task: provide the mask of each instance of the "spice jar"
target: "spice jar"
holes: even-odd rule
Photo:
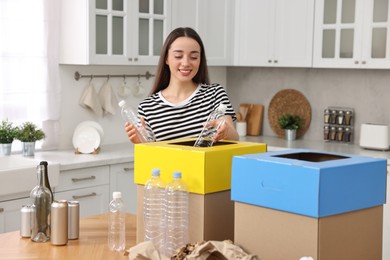
[[[352,133],[350,128],[348,126],[346,129],[345,127],[345,131],[344,140],[346,142],[351,142],[351,137]]]
[[[332,126],[330,130],[330,140],[336,140],[336,127]]]
[[[344,133],[342,126],[341,128],[340,126],[337,130],[337,141],[341,141],[339,142],[343,141]]]
[[[329,130],[329,126],[325,125],[327,126],[324,126],[324,138],[323,136],[324,140],[329,140],[329,135],[330,131]]]
[[[330,117],[330,124],[336,124],[337,111],[336,110],[332,110]]]
[[[344,124],[344,111],[340,110],[338,113],[337,118],[337,124],[342,125]]]
[[[325,109],[324,112],[324,123],[327,124],[330,122],[330,111],[329,109]]]
[[[352,111],[346,111],[345,114],[345,124],[347,125],[351,125],[352,117]]]

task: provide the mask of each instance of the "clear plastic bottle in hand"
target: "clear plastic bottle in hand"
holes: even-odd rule
[[[194,146],[199,147],[210,147],[213,145],[214,139],[216,135],[218,130],[225,122],[225,113],[227,106],[221,103],[214,111],[212,111],[208,117],[206,122],[199,136],[195,142]]]
[[[139,118],[137,114],[134,109],[130,106],[123,100],[121,100],[118,104],[121,109],[121,114],[123,119],[136,127],[137,135],[138,137],[142,143],[149,142],[153,142],[155,141],[155,137],[152,131],[148,129],[141,123]]]
[[[152,241],[156,249],[162,254],[164,253],[164,243],[165,221],[164,199],[165,193],[165,184],[160,177],[160,169],[152,169],[152,177],[145,183],[144,190],[144,241]]]
[[[113,199],[109,205],[109,211],[110,211],[109,215],[108,236],[108,245],[110,250],[119,252],[125,250],[126,237],[125,228],[125,208],[121,192],[113,192]]]
[[[187,185],[183,182],[181,172],[173,172],[173,180],[166,186],[165,193],[165,213],[166,217],[165,246],[165,255],[170,258],[175,252],[178,249],[186,245],[189,241],[189,233],[188,229],[189,223],[189,196],[188,189]]]

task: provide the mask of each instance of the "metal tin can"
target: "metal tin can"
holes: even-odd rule
[[[79,219],[80,209],[79,202],[77,201],[69,201],[68,204],[68,239],[78,239],[79,237]]]
[[[31,205],[22,205],[20,212],[21,212],[21,216],[20,235],[22,237],[26,237],[30,238],[31,236],[31,217],[33,210]]]
[[[54,201],[51,205],[51,236],[50,240],[52,245],[63,245],[67,244],[68,240],[68,204],[66,200],[61,200],[59,201]]]

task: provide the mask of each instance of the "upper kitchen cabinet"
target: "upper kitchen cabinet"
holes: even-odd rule
[[[316,5],[316,10],[315,33],[314,44],[313,67],[346,68],[390,68],[389,43],[389,0],[317,0]]]
[[[233,0],[172,0],[172,28],[183,27],[190,27],[196,30],[202,39],[205,48],[208,65],[217,66],[225,66],[232,65],[232,56],[233,40],[232,36],[233,18],[232,16]]]
[[[171,12],[170,0],[61,0],[60,55],[60,64],[67,64],[96,65],[157,65],[161,49],[165,38],[170,29],[170,10]]]
[[[314,13],[314,0],[244,0],[246,1],[238,0],[235,3],[235,32],[234,55],[234,65],[241,66],[292,67],[312,67],[312,49],[313,35]]]

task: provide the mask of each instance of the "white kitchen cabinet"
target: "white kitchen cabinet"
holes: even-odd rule
[[[109,198],[109,166],[99,166],[97,167],[92,167],[63,171],[60,172],[60,178],[58,187],[56,187],[54,196],[57,201],[63,199],[68,201],[75,200],[80,202],[80,217],[99,214],[108,212]]]
[[[60,53],[60,64],[103,65],[156,65],[159,57],[163,42],[167,34],[170,30],[170,0],[61,0]]]
[[[112,198],[112,194],[114,191],[118,191],[122,192],[122,197],[125,203],[127,213],[136,214],[137,204],[137,187],[134,181],[134,169],[133,162],[130,163],[125,163],[110,165],[110,198]]]
[[[244,0],[246,1],[237,0],[235,3],[235,24],[234,47],[234,65],[241,66],[293,67],[312,67],[312,50],[313,34],[314,12],[314,0]]]
[[[20,230],[21,218],[21,214],[20,212],[22,205],[26,205],[31,204],[30,198],[21,198],[23,199],[18,199],[0,202],[0,233],[9,232],[11,231]]]
[[[205,48],[208,65],[221,66],[225,66],[232,65],[233,35],[233,30],[232,30],[234,23],[233,10],[234,4],[233,0],[172,0],[172,29],[179,27],[190,27],[197,31],[201,38]]]
[[[390,37],[388,32],[390,28],[389,19],[389,0],[375,0],[371,1],[361,0],[316,0],[316,11],[313,62],[313,67],[342,68],[390,68],[390,55],[389,50]]]

